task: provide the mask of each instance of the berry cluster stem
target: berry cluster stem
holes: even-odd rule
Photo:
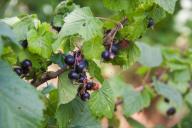
[[[67,67],[63,67],[65,68],[62,68],[54,72],[53,71],[47,72],[46,72],[42,75],[41,79],[34,81],[31,82],[31,84],[35,87],[37,87],[42,84],[48,81],[49,80],[53,79],[57,77],[63,73],[67,70]]]

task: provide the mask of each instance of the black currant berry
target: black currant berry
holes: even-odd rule
[[[93,82],[88,82],[86,85],[86,89],[89,90],[91,90],[93,88],[94,84]]]
[[[21,65],[23,70],[28,69],[31,67],[32,67],[32,62],[30,60],[26,59],[23,61],[22,61]]]
[[[119,48],[118,44],[113,44],[111,48],[111,51],[115,54],[117,54],[119,50]]]
[[[24,49],[28,47],[28,41],[27,40],[23,40],[21,44]]]
[[[175,114],[176,113],[176,109],[173,107],[172,107],[168,109],[166,113],[167,113],[168,116],[171,116]]]
[[[167,98],[164,98],[164,100],[167,104],[168,103],[171,101]]]
[[[75,57],[71,55],[67,55],[67,57],[66,55],[64,60],[67,65],[73,65],[75,62]]]
[[[61,27],[53,26],[52,26],[54,30],[57,30],[55,31],[60,32],[61,31]]]
[[[102,58],[107,61],[110,60],[110,55],[111,55],[110,51],[106,50],[107,51],[102,52]]]
[[[22,69],[18,67],[16,68],[14,68],[14,70],[17,74],[17,75],[21,76],[22,74]]]
[[[154,27],[155,24],[153,19],[151,17],[148,21],[148,23],[147,27],[150,28]]]
[[[69,72],[68,77],[69,79],[74,80],[78,80],[79,78],[79,74],[73,70]]]
[[[85,93],[81,94],[81,98],[83,101],[87,101],[90,97],[90,94],[87,92],[83,92]]]
[[[80,75],[79,80],[80,83],[85,83],[83,82],[87,79],[86,75]]]
[[[85,60],[84,60],[80,61],[80,63],[76,66],[76,70],[79,72],[81,72],[86,68],[87,64]]]

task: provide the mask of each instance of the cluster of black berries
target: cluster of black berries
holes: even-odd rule
[[[29,73],[30,70],[32,66],[32,62],[30,60],[26,59],[19,64],[21,65],[16,67],[13,69],[20,77],[23,73],[25,76],[28,72]]]
[[[99,88],[98,84],[92,81],[89,81],[88,77],[87,76],[86,70],[88,66],[88,62],[83,58],[83,56],[80,51],[75,51],[72,56],[71,54],[66,55],[64,60],[66,64],[70,67],[71,71],[69,72],[68,77],[71,81],[75,83],[80,84],[80,87],[78,91],[78,94],[83,101],[85,101],[89,99],[90,97],[90,95],[88,91],[91,90],[97,90]]]
[[[102,55],[101,55],[104,60],[107,61],[114,59],[117,54],[119,50],[119,44],[117,43],[113,43],[105,46],[106,50],[102,52]]]

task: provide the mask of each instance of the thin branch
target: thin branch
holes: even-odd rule
[[[49,80],[53,79],[57,77],[67,70],[66,66],[65,68],[62,68],[56,71],[57,72],[49,71],[51,72],[46,72],[42,75],[41,79],[34,81],[31,82],[31,84],[35,87],[37,87],[42,84],[48,81]]]
[[[149,78],[151,73],[151,68],[146,74],[143,79],[142,81],[142,85],[146,84],[146,82],[147,82]]]
[[[112,43],[117,32],[124,27],[124,25],[128,22],[128,18],[126,16],[122,21],[117,24],[115,28],[112,29],[104,38],[104,44],[106,45],[110,45]]]

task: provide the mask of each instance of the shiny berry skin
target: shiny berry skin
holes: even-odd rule
[[[111,48],[111,51],[115,54],[117,54],[119,50],[119,48],[118,44],[113,44]]]
[[[66,55],[64,60],[67,65],[73,65],[75,62],[75,57],[71,55],[67,55],[67,57]]]
[[[78,80],[79,78],[79,74],[73,70],[69,72],[68,77],[69,79],[74,80]]]
[[[87,92],[83,92],[85,93],[81,94],[81,98],[83,101],[87,101],[90,97],[90,94]]]
[[[76,67],[76,69],[78,72],[82,72],[87,66],[87,64],[85,60],[84,60],[80,61],[80,62]]]
[[[19,68],[14,68],[14,72],[18,73],[16,74],[20,76],[22,75],[22,69],[18,67]]]
[[[173,107],[172,107],[168,109],[166,113],[168,116],[172,116],[176,113],[176,109]]]
[[[26,59],[23,61],[22,60],[21,66],[23,70],[24,70],[28,69],[32,67],[32,62],[30,60]]]
[[[28,41],[27,40],[23,40],[21,44],[24,49],[28,47]]]
[[[155,24],[153,19],[151,17],[148,21],[148,23],[147,28],[151,28],[154,27]]]
[[[94,84],[93,82],[88,82],[86,85],[86,89],[89,90],[91,90],[93,88]]]
[[[86,75],[80,75],[79,80],[80,83],[85,83],[83,82],[87,79]]]
[[[106,50],[107,51],[102,52],[102,58],[107,61],[110,60],[110,55],[111,55],[110,51]]]

